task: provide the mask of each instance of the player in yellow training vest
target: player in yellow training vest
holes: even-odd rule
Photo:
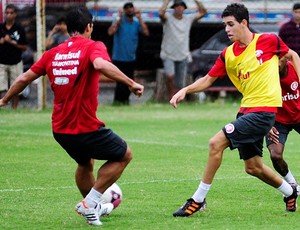
[[[269,167],[264,164],[262,160],[263,141],[264,137],[274,124],[277,107],[281,107],[282,103],[278,67],[278,59],[284,56],[290,60],[295,68],[296,72],[300,77],[300,60],[297,53],[289,49],[277,35],[273,34],[258,34],[252,33],[249,29],[249,13],[247,8],[243,4],[233,3],[226,7],[222,14],[222,17],[226,33],[233,44],[223,50],[215,64],[207,75],[190,85],[181,89],[178,93],[174,95],[170,101],[171,105],[176,108],[179,103],[189,94],[203,91],[209,87],[219,78],[225,77],[228,75],[230,79],[243,96],[240,109],[235,120],[225,126],[210,139],[209,144],[209,152],[207,164],[201,181],[198,188],[192,196],[184,205],[173,213],[173,216],[178,217],[189,216],[198,211],[204,210],[206,206],[206,196],[209,190],[216,172],[221,164],[223,152],[227,147],[239,150],[240,159],[244,159],[245,169],[246,172],[273,187],[283,194],[287,211],[296,211],[297,192],[295,187],[289,184],[280,177]]]

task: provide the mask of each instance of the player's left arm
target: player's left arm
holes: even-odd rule
[[[300,82],[300,59],[298,54],[294,51],[290,49],[289,50],[287,54],[285,54],[285,56],[286,58],[291,61],[292,64],[298,76]]]
[[[107,77],[111,79],[122,83],[128,86],[131,92],[132,91],[135,95],[139,96],[142,96],[144,91],[144,86],[136,82],[127,76],[121,71],[120,72],[119,68],[112,63],[99,57],[97,57],[93,62],[94,68],[99,71]]]

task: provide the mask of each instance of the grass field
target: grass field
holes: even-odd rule
[[[100,106],[98,116],[111,128],[128,142],[134,153],[134,158],[118,182],[123,191],[124,198],[121,204],[110,216],[102,218],[103,229],[237,229],[300,229],[299,212],[286,213],[282,196],[278,191],[247,175],[244,171],[243,161],[239,160],[237,151],[225,150],[223,162],[216,176],[212,187],[207,197],[208,207],[206,211],[189,218],[174,218],[171,214],[193,194],[199,183],[207,158],[207,143],[210,137],[235,117],[238,106],[231,103],[223,104],[211,103],[209,104],[183,104],[176,110],[167,105],[140,105],[125,107]],[[1,137],[0,152],[0,229],[91,229],[73,210],[75,205],[81,198],[74,181],[74,172],[76,165],[54,140],[51,131],[51,111],[36,111],[0,109],[0,133]],[[287,143],[285,155],[293,174],[300,180],[299,155],[300,143],[298,134],[292,132]],[[268,153],[265,148],[264,163],[271,165]],[[96,162],[98,166],[103,162]]]

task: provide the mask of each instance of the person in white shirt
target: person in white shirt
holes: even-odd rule
[[[190,38],[189,40],[190,31],[192,24],[200,19],[206,15],[207,11],[201,2],[195,0],[195,4],[197,5],[197,12],[189,14],[184,14],[184,11],[188,8],[185,2],[181,0],[174,0],[173,5],[170,7],[173,9],[173,13],[171,14],[167,12],[167,8],[171,0],[164,0],[163,4],[159,10],[159,16],[161,21],[163,25],[163,36],[162,40],[160,56],[163,62],[164,72],[166,76],[166,81],[170,100],[174,94],[181,88],[184,87],[185,77],[187,69],[187,65],[190,55],[189,44]]]

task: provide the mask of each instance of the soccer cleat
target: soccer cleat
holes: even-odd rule
[[[99,212],[100,206],[99,204],[97,205],[93,208],[88,207],[85,203],[86,202],[82,201],[75,206],[75,211],[80,215],[85,218],[86,222],[91,225],[98,225],[96,226],[102,225],[102,224],[99,218]]]
[[[103,204],[99,204],[99,213],[98,213],[100,217],[102,216],[106,216],[110,214],[114,208],[114,205],[111,203],[105,203]]]
[[[293,194],[288,197],[284,197],[284,201],[286,204],[286,211],[293,212],[295,212],[297,208],[297,198],[298,196],[297,191],[297,187],[293,186],[292,185],[293,190]]]
[[[196,212],[198,211],[200,212],[205,210],[207,205],[206,202],[205,198],[204,201],[200,203],[195,202],[193,198],[191,198],[187,200],[187,201],[183,206],[173,213],[173,216],[176,217],[187,217],[192,215]]]
[[[298,197],[299,195],[300,197],[300,185],[297,184],[299,183],[291,183],[289,184],[293,187],[296,187]]]

